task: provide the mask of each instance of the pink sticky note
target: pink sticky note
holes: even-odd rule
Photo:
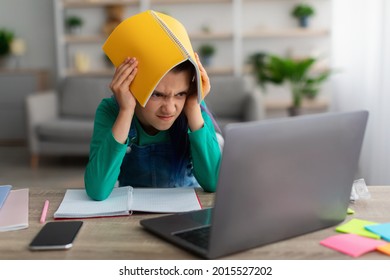
[[[375,250],[379,246],[387,244],[385,241],[372,239],[354,234],[338,234],[340,235],[335,235],[325,239],[320,242],[321,245],[325,246],[343,253],[354,257],[358,257],[364,254]]]

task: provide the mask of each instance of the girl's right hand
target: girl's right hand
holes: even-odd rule
[[[121,110],[130,110],[134,111],[136,104],[136,100],[131,92],[129,87],[133,80],[137,72],[138,61],[134,58],[127,58],[116,70],[112,80],[110,84],[110,88],[114,95],[118,103]]]

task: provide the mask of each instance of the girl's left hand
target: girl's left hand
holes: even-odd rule
[[[197,64],[199,68],[201,77],[201,85],[203,92],[205,98],[209,93],[211,88],[210,81],[210,80],[206,71],[201,62],[197,53],[195,51],[195,56]]]
[[[206,97],[209,93],[211,88],[210,84],[210,80],[207,73],[205,69],[201,63],[199,57],[197,53],[195,53],[195,56],[196,62],[200,71],[201,85],[204,97]],[[188,96],[187,97],[185,109],[187,111],[192,109],[189,108],[199,107],[197,100],[198,97],[197,94],[192,94]]]
[[[201,114],[200,105],[197,100],[197,94],[190,94],[187,98],[185,103],[184,112],[187,117],[189,126],[192,131],[199,129],[204,126],[204,121]],[[195,53],[195,58],[200,71],[201,87],[205,98],[209,93],[211,88],[210,84],[210,80],[207,73],[205,69],[201,63],[199,57],[197,53]]]

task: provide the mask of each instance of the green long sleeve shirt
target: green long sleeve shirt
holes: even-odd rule
[[[96,111],[93,136],[90,146],[90,150],[89,161],[86,168],[84,177],[85,187],[88,194],[92,199],[99,200],[104,200],[109,196],[118,178],[123,159],[126,153],[127,146],[129,138],[125,144],[117,142],[112,133],[112,128],[119,112],[119,109],[114,98],[107,98],[102,100]],[[216,188],[221,158],[221,152],[212,121],[206,112],[202,112],[204,123],[204,127],[196,131],[189,131],[190,151],[193,167],[193,173],[199,184],[205,191],[214,192]],[[155,136],[151,136],[145,133],[140,125],[136,124],[138,139],[137,144],[140,145],[170,141],[168,131],[162,131]]]

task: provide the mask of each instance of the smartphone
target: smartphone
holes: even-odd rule
[[[68,249],[72,247],[74,239],[75,239],[83,223],[82,221],[69,221],[65,222],[47,222],[34,238],[29,245],[30,250],[53,250]]]

